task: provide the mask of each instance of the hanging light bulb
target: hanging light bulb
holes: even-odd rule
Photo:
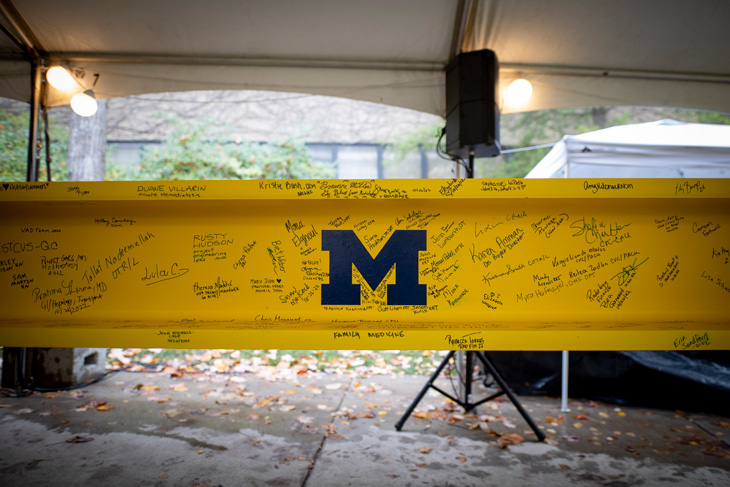
[[[87,90],[82,93],[78,93],[72,97],[70,104],[73,111],[80,116],[89,117],[95,114],[98,107],[93,90]]]
[[[59,90],[68,92],[78,88],[78,84],[76,80],[67,69],[62,66],[57,65],[50,68],[46,73],[46,78],[53,87]]]
[[[504,105],[514,108],[518,108],[527,104],[531,97],[533,89],[531,84],[528,80],[522,79],[517,79],[510,84],[506,91],[504,98]]]

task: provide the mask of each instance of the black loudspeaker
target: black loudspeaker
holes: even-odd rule
[[[496,55],[492,50],[483,50],[459,54],[446,68],[446,153],[467,160],[472,150],[475,157],[493,157],[500,154],[499,135],[498,78],[499,65]]]

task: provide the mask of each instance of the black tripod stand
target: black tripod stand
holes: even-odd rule
[[[458,399],[433,384],[439,375],[456,353],[455,351],[450,351],[440,364],[399,421],[394,426],[399,432],[405,423],[426,393],[430,387],[447,397],[464,408],[467,412],[479,405],[506,394],[536,435],[539,441],[543,441],[546,435],[539,429],[530,416],[525,410],[484,351],[466,351],[465,389],[465,400]],[[481,361],[485,368],[489,372],[500,387],[498,392],[476,402],[471,403],[471,386],[473,381],[474,357]]]

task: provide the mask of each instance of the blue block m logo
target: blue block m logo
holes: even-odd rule
[[[352,265],[355,265],[371,289],[375,290],[393,266],[395,266],[396,284],[387,285],[387,305],[427,305],[427,285],[418,283],[418,263],[419,251],[425,251],[427,246],[426,230],[395,230],[380,252],[373,258],[352,230],[322,230],[322,250],[330,252],[329,284],[322,284],[322,305],[361,305],[360,285],[352,283]]]

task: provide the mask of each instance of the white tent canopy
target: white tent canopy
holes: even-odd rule
[[[683,123],[668,119],[655,122],[613,127],[577,135],[564,136],[540,162],[527,174],[527,178],[590,178],[613,177],[639,178],[648,177],[654,178],[675,177],[699,178],[730,177],[730,125]]]
[[[522,110],[595,105],[652,105],[730,111],[730,3],[726,0],[592,0],[570,1],[519,0],[248,0],[244,1],[140,0],[109,1],[89,0],[0,0],[0,22],[5,33],[0,33],[0,96],[26,101],[32,98],[28,57],[38,55],[47,65],[59,62],[87,73],[81,82],[101,99],[156,92],[222,89],[268,90],[330,95],[389,104],[444,116],[444,67],[457,53],[488,48],[498,53],[502,85],[521,76],[532,81],[534,97]],[[68,97],[49,91],[46,102],[50,106],[68,103]]]

